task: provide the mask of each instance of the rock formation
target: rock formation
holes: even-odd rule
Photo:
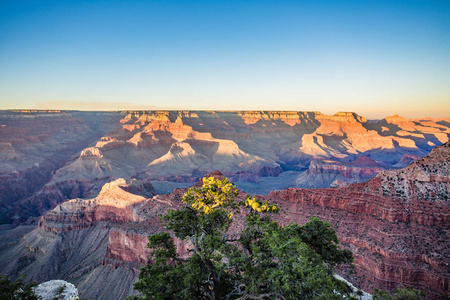
[[[220,170],[246,192],[259,193],[289,187],[307,187],[316,188],[345,185],[370,179],[381,171],[404,167],[413,160],[421,157],[434,147],[447,141],[450,134],[450,119],[407,119],[397,116],[388,117],[377,122],[370,122],[355,113],[341,112],[331,116],[313,112],[243,111],[232,112],[217,111],[136,111],[114,112],[2,111],[0,115],[0,214],[3,222],[15,223],[32,222],[28,217],[37,217],[65,200],[79,197],[84,198],[96,196],[103,184],[118,178],[136,178],[156,182],[155,187],[165,192],[197,182],[201,177],[214,170]]]
[[[54,173],[70,161],[72,156],[76,155],[91,143],[96,141],[107,132],[113,128],[120,118],[119,114],[115,113],[40,111],[0,111],[0,222],[9,222],[25,220],[31,215],[37,216],[64,200],[70,198],[72,193],[63,191],[56,185],[49,191],[49,184],[52,180]],[[74,187],[73,182],[60,182],[58,186]],[[24,212],[20,206],[25,207],[29,212]],[[87,193],[82,193],[84,197]]]
[[[429,155],[414,162],[409,166],[400,170],[382,172],[373,179],[363,183],[359,183],[340,188],[328,189],[289,189],[270,193],[266,197],[279,203],[285,213],[280,216],[280,222],[287,223],[291,221],[304,223],[312,216],[317,216],[330,222],[337,231],[341,243],[354,253],[357,275],[346,274],[346,278],[359,287],[370,292],[376,287],[392,291],[400,285],[412,286],[423,290],[432,298],[439,299],[441,293],[449,295],[450,268],[450,249],[449,245],[450,231],[450,141],[442,146],[433,149]]]
[[[30,231],[22,226],[0,232],[7,245],[1,248],[0,262],[2,273],[9,274],[24,274],[26,278],[38,282],[56,278],[61,278],[76,284],[83,298],[94,299],[122,299],[127,295],[133,294],[132,285],[142,264],[146,262],[148,255],[146,246],[147,232],[154,232],[159,229],[157,216],[169,206],[152,199],[154,190],[151,184],[132,180],[119,179],[104,185],[97,197],[90,199],[75,199],[65,202],[47,213],[39,222],[39,227]]]
[[[274,217],[284,225],[290,222],[304,223],[313,215],[329,221],[337,231],[341,244],[353,252],[355,259],[356,273],[352,274],[346,270],[340,270],[340,274],[356,286],[370,293],[375,287],[392,291],[401,285],[423,289],[432,299],[439,299],[441,293],[448,294],[450,277],[449,271],[450,251],[448,242],[450,233],[450,141],[403,169],[384,171],[369,181],[336,188],[316,189],[290,188],[259,197],[278,203],[282,212]],[[133,293],[132,287],[140,268],[148,259],[147,236],[161,230],[157,216],[170,208],[176,208],[183,204],[179,201],[187,189],[176,189],[172,194],[156,195],[151,185],[143,181],[119,179],[103,186],[99,194],[91,199],[73,199],[58,206],[41,218],[38,228],[30,227],[9,229],[0,234],[7,244],[0,252],[0,269],[9,274],[23,273],[29,279],[40,281],[56,278],[62,278],[76,284],[82,297],[100,299],[120,299]],[[352,165],[361,166],[375,164],[372,160],[362,158],[354,161]],[[177,241],[178,250],[181,254],[186,253],[186,247],[181,241]],[[224,177],[219,171],[210,175],[219,178]]]
[[[95,178],[113,175],[117,177],[140,175],[152,180],[159,180],[195,182],[202,176],[213,170],[220,169],[225,174],[236,181],[256,181],[263,176],[276,176],[286,170],[305,171],[312,161],[319,160],[324,163],[339,164],[344,166],[360,157],[366,156],[375,161],[377,166],[364,166],[368,169],[374,167],[373,175],[398,163],[404,155],[422,157],[433,147],[447,141],[450,134],[450,128],[444,123],[436,123],[431,120],[419,121],[412,121],[396,116],[384,119],[376,123],[372,123],[354,113],[338,113],[332,117],[316,112],[226,112],[155,111],[141,112],[126,112],[121,122],[121,129],[109,133],[101,138],[93,148],[85,149],[77,160],[58,171],[55,175],[55,181],[64,178]],[[299,181],[301,186],[316,187],[327,187],[335,181],[327,180],[312,180],[308,183],[300,173]],[[368,180],[365,172],[359,179],[355,171],[350,182]]]
[[[373,160],[365,156],[360,156],[354,161],[347,163],[322,159],[316,159],[311,161],[308,169],[296,179],[297,186],[304,188],[313,188],[317,186],[336,187],[371,179],[379,173],[388,169],[388,168],[379,165]]]
[[[74,285],[70,283],[63,280],[52,280],[39,284],[34,290],[36,295],[41,297],[42,300],[78,300],[79,296],[78,291]]]
[[[284,211],[279,217],[280,222],[306,222],[313,214],[331,222],[336,229],[343,245],[354,252],[357,276],[341,272],[356,285],[369,291],[376,287],[392,290],[400,284],[409,285],[425,290],[432,298],[449,291],[449,159],[448,142],[423,158],[431,149],[448,141],[450,134],[450,119],[408,119],[395,115],[376,122],[371,122],[354,113],[340,113],[330,116],[315,112],[290,112],[244,111],[240,112],[188,111],[70,112],[50,111],[0,111],[0,221],[24,226],[1,225],[0,268],[3,273],[13,274],[24,273],[28,278],[41,282],[48,279],[61,278],[77,284],[83,297],[99,299],[122,298],[133,293],[131,286],[148,255],[147,235],[159,231],[158,215],[170,208],[177,207],[185,190],[173,188],[194,184],[204,175],[217,169],[245,191],[276,190],[265,197],[278,202]],[[174,192],[164,195],[157,195],[150,182],[159,190]],[[182,242],[178,241],[179,251],[183,254],[186,250]],[[33,218],[43,215],[37,227]],[[326,188],[310,190],[297,187]]]

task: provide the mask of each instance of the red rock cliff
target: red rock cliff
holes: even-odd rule
[[[450,249],[449,245],[450,231],[450,141],[442,146],[436,148],[427,156],[415,162],[405,169],[384,172],[368,182],[355,184],[348,187],[310,190],[302,189],[290,189],[271,193],[265,197],[279,203],[283,212],[278,218],[285,224],[291,221],[302,223],[307,221],[310,216],[317,216],[330,222],[337,231],[341,243],[352,251],[355,257],[356,275],[348,275],[357,286],[367,291],[373,291],[374,287],[391,290],[403,285],[423,289],[430,297],[438,299],[441,293],[449,294],[450,267]]]

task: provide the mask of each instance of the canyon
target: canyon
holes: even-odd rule
[[[314,189],[291,188],[272,192],[259,198],[280,204],[281,213],[274,218],[282,224],[306,222],[311,216],[317,216],[331,223],[336,230],[342,246],[352,251],[355,258],[355,274],[346,269],[340,270],[340,274],[356,286],[370,292],[376,287],[392,291],[400,286],[411,286],[422,289],[433,299],[439,299],[442,294],[448,294],[450,277],[449,270],[450,249],[448,243],[450,231],[450,142],[431,151],[429,155],[414,162],[404,169],[384,172],[369,181],[336,188]],[[177,189],[171,194],[157,195],[150,183],[137,180],[118,179],[104,185],[99,194],[91,199],[73,199],[60,204],[41,218],[38,226],[21,226],[0,231],[1,239],[7,242],[7,246],[0,249],[0,267],[9,274],[23,273],[30,279],[40,282],[53,278],[62,278],[76,284],[82,297],[93,299],[119,299],[133,294],[132,285],[136,279],[140,268],[148,260],[147,236],[162,230],[157,217],[169,208],[176,208],[182,205],[181,198],[188,189]],[[187,252],[186,245],[181,241],[177,241],[178,250],[182,255]],[[214,172],[209,175],[220,179],[224,177],[221,172]],[[246,194],[241,191],[240,198]]]
[[[24,220],[24,215],[38,216],[43,212],[53,207],[65,199],[83,195],[92,187],[92,180],[87,185],[75,180],[53,184],[52,179],[56,171],[61,168],[86,147],[100,138],[115,127],[120,118],[117,113],[99,112],[32,111],[31,111],[0,111],[0,223]],[[24,209],[31,212],[25,213]]]
[[[400,170],[382,172],[372,179],[366,182],[354,184],[339,188],[315,189],[290,189],[272,192],[264,197],[278,203],[286,211],[279,216],[279,221],[284,224],[291,222],[305,223],[311,216],[317,216],[331,223],[337,232],[341,245],[353,252],[356,273],[343,272],[345,278],[350,280],[354,285],[366,291],[373,291],[374,287],[381,288],[392,291],[401,286],[412,286],[426,292],[430,298],[436,299],[449,294],[450,271],[450,248],[448,243],[450,231],[450,142],[435,148],[429,155],[414,162],[409,166]]]
[[[1,173],[0,177],[2,226],[0,224],[0,268],[3,274],[24,274],[26,279],[41,282],[53,279],[63,279],[75,284],[84,299],[119,299],[134,294],[132,287],[140,268],[148,260],[147,235],[161,231],[158,216],[170,208],[179,207],[186,188],[195,184],[206,174],[219,178],[226,176],[242,190],[240,196],[250,193],[279,204],[282,212],[275,217],[282,224],[306,222],[313,215],[331,223],[338,233],[340,243],[353,252],[355,259],[355,274],[344,268],[339,273],[356,286],[371,293],[375,287],[391,291],[402,285],[423,289],[433,299],[449,293],[450,173],[450,119],[410,119],[394,116],[377,121],[369,121],[354,113],[338,113],[330,117],[317,112],[216,112],[169,111],[125,112],[79,112],[7,111],[0,114]],[[182,254],[188,250],[182,241],[177,241],[178,251]]]
[[[13,223],[34,222],[36,218],[63,201],[78,197],[85,198],[97,195],[103,184],[118,178],[134,178],[152,182],[158,193],[162,194],[191,185],[210,172],[218,169],[241,189],[249,193],[265,195],[272,191],[291,187],[312,188],[335,187],[368,180],[376,176],[379,172],[400,168],[425,155],[434,147],[442,144],[448,140],[450,135],[450,118],[434,119],[430,118],[408,119],[395,115],[378,121],[369,121],[355,113],[341,112],[331,116],[315,112],[235,111],[134,111],[112,112],[38,111],[0,111],[0,223]]]

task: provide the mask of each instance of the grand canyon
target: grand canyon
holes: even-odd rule
[[[379,120],[369,120],[353,112],[341,112],[331,115],[314,112],[280,111],[141,111],[101,112],[18,110],[0,112],[0,237],[0,269],[2,274],[16,275],[24,274],[26,279],[41,282],[53,279],[63,279],[75,284],[84,299],[121,299],[135,293],[132,287],[142,266],[148,260],[147,236],[162,229],[157,217],[168,209],[182,205],[180,199],[187,190],[204,176],[227,177],[241,190],[241,198],[247,193],[279,204],[282,213],[274,217],[281,223],[304,223],[313,215],[331,223],[344,247],[352,251],[355,259],[355,273],[345,268],[338,273],[359,288],[370,293],[376,288],[391,291],[401,286],[410,286],[423,290],[433,300],[450,293],[450,201],[450,118],[427,118],[409,119],[396,115]],[[187,250],[182,241],[177,241],[178,251],[182,253]]]

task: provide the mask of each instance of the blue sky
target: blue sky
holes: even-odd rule
[[[104,110],[119,109],[311,110],[331,114],[340,111],[354,111],[369,118],[378,118],[396,113],[409,117],[450,117],[450,1],[262,1],[44,1],[14,1],[0,1],[0,109],[27,108],[94,109]]]

